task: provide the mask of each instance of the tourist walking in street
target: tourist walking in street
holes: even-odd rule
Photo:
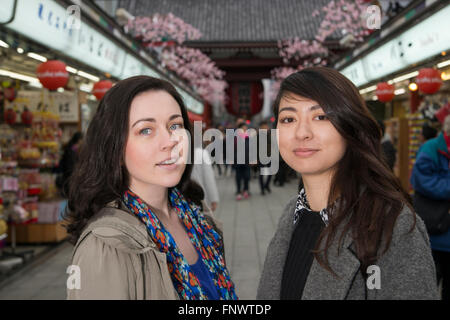
[[[280,153],[288,165],[302,175],[302,189],[287,205],[278,224],[275,234],[268,247],[257,295],[259,299],[438,299],[435,275],[435,269],[424,223],[413,211],[410,198],[381,157],[381,130],[367,108],[356,87],[337,70],[321,67],[303,69],[289,76],[283,81],[274,105],[275,122],[278,129]]]
[[[216,181],[212,164],[212,160],[207,151],[200,147],[194,149],[194,163],[192,172],[191,179],[198,183],[202,188],[205,195],[204,202],[212,211],[216,210],[219,203],[219,194]]]
[[[67,197],[69,179],[73,171],[78,159],[79,152],[83,137],[83,134],[80,132],[75,132],[72,136],[68,143],[64,146],[63,150],[63,154],[59,163],[58,168],[60,172],[57,177],[56,184],[59,189],[62,196]]]
[[[188,146],[193,144],[188,139],[192,137],[187,111],[181,96],[169,82],[146,76],[136,76],[119,82],[112,87],[103,98],[87,132],[80,158],[70,182],[67,219],[69,232],[75,245],[71,264],[79,268],[81,282],[79,288],[68,289],[68,299],[236,299],[235,290],[225,263],[221,231],[214,222],[210,212],[198,210],[204,195],[201,187],[190,179],[193,164],[187,164],[188,155],[193,153]]]
[[[263,163],[260,155],[261,149],[261,144],[266,145],[266,154],[263,156],[270,158],[271,156],[272,141],[271,140],[271,133],[267,121],[262,121],[260,124],[258,134],[258,159],[259,183],[262,196],[265,195],[265,192],[271,193],[270,184],[272,176],[270,173],[271,162]]]
[[[242,200],[242,198],[248,199],[250,197],[249,186],[250,176],[251,172],[249,160],[250,156],[250,137],[247,131],[249,127],[244,123],[239,123],[237,130],[237,135],[235,139],[234,158],[234,165],[236,177],[236,185],[237,189],[236,194],[236,200]]]
[[[443,122],[443,131],[435,138],[433,138],[424,143],[419,150],[411,175],[411,183],[415,191],[414,198],[414,204],[418,213],[425,220],[430,237],[432,252],[436,267],[438,284],[442,279],[442,300],[450,301],[450,115],[448,115]]]

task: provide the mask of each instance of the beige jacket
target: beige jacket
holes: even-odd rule
[[[164,300],[179,299],[178,295],[173,285],[168,269],[165,253],[161,253],[154,242],[150,238],[145,225],[120,202],[104,208],[89,221],[78,241],[74,249],[71,264],[79,267],[80,283],[79,288],[67,289],[67,299],[155,299]],[[221,224],[211,216],[211,212],[205,210],[204,215],[214,226],[218,232],[222,235]]]

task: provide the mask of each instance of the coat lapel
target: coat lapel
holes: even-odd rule
[[[360,267],[360,262],[352,251],[350,247],[353,242],[350,236],[346,234],[343,244],[338,256],[337,251],[337,241],[333,242],[329,249],[328,258],[329,265],[338,276],[337,277],[324,268],[314,259],[308,276],[302,296],[302,299],[307,300],[341,300],[345,299],[348,293],[356,275]],[[339,231],[336,235],[340,235]]]

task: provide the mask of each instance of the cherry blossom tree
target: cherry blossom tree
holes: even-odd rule
[[[323,18],[316,36],[315,39],[323,44],[327,37],[338,31],[340,32],[342,36],[349,34],[353,36],[356,42],[360,42],[364,41],[364,36],[370,34],[370,32],[365,24],[367,16],[366,15],[368,4],[363,0],[332,0],[320,10],[315,10],[313,13],[313,17],[321,15],[320,11],[322,11]]]
[[[288,64],[291,60],[297,61],[309,57],[321,56],[324,57],[328,56],[328,49],[319,42],[315,40],[310,41],[308,40],[302,40],[297,37],[293,39],[282,40],[278,41],[279,54],[285,64]]]
[[[287,77],[293,73],[294,73],[304,68],[300,65],[297,69],[290,67],[281,67],[275,68],[271,70],[271,78],[273,82],[270,88],[270,99],[273,101],[276,97],[280,88],[281,82]]]
[[[160,46],[173,45],[174,43],[181,44],[188,40],[197,40],[202,36],[201,32],[190,24],[184,22],[181,18],[177,17],[171,13],[163,15],[157,13],[151,16],[140,16],[129,20],[125,28],[126,32],[130,34],[135,38],[140,40],[147,46]]]
[[[218,103],[225,104],[225,91],[227,84],[223,79],[225,72],[219,69],[209,57],[197,49],[180,46],[175,47],[165,48],[161,56],[161,59],[164,66],[173,71],[182,78],[186,80],[201,96],[211,104]]]
[[[147,17],[137,17],[128,21],[125,30],[136,39],[142,42],[147,49],[157,53],[163,66],[177,74],[181,78],[185,80],[189,85],[207,101],[212,104],[217,103],[225,104],[225,91],[227,84],[223,79],[225,72],[219,69],[209,57],[197,49],[181,46],[185,41],[198,39],[202,36],[200,31],[171,13],[163,15],[157,13]]]

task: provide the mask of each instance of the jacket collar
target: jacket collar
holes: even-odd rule
[[[353,240],[347,232],[343,241],[343,244],[338,253],[337,241],[333,242],[328,251],[328,261],[331,268],[338,276],[334,275],[320,265],[316,259],[314,259],[308,276],[302,296],[302,299],[309,300],[323,299],[328,300],[342,300],[346,298],[353,281],[360,268],[360,263],[355,254],[352,248]],[[338,230],[336,237],[340,236],[342,230]]]
[[[358,272],[360,267],[360,263],[355,254],[353,248],[353,240],[349,232],[344,236],[338,255],[338,241],[346,221],[344,221],[342,225],[337,229],[336,238],[331,245],[328,251],[328,263],[332,270],[338,275],[337,277],[324,268],[314,259],[303,291],[302,298],[306,300],[315,299],[344,300],[347,295],[354,278]],[[287,208],[291,213],[296,211],[297,202],[292,202],[291,206]],[[291,236],[295,228],[294,223],[289,223],[287,230]],[[281,249],[287,251],[282,254],[286,257],[289,247]],[[362,188],[361,192],[366,189]],[[284,259],[282,262],[284,266]]]
[[[302,188],[299,193],[297,200],[296,205],[294,212],[294,216],[293,221],[294,225],[297,223],[299,218],[303,211],[304,212],[311,212],[313,211],[310,207],[307,199],[305,190],[306,189]],[[328,225],[328,210],[327,208],[323,208],[319,213],[325,225]]]
[[[156,244],[151,239],[144,224],[142,224],[136,216],[132,215],[121,201],[113,201],[95,215],[89,220],[76,245],[76,248],[88,234],[93,233],[107,243],[119,250],[137,253],[143,253],[152,249],[157,250]]]

